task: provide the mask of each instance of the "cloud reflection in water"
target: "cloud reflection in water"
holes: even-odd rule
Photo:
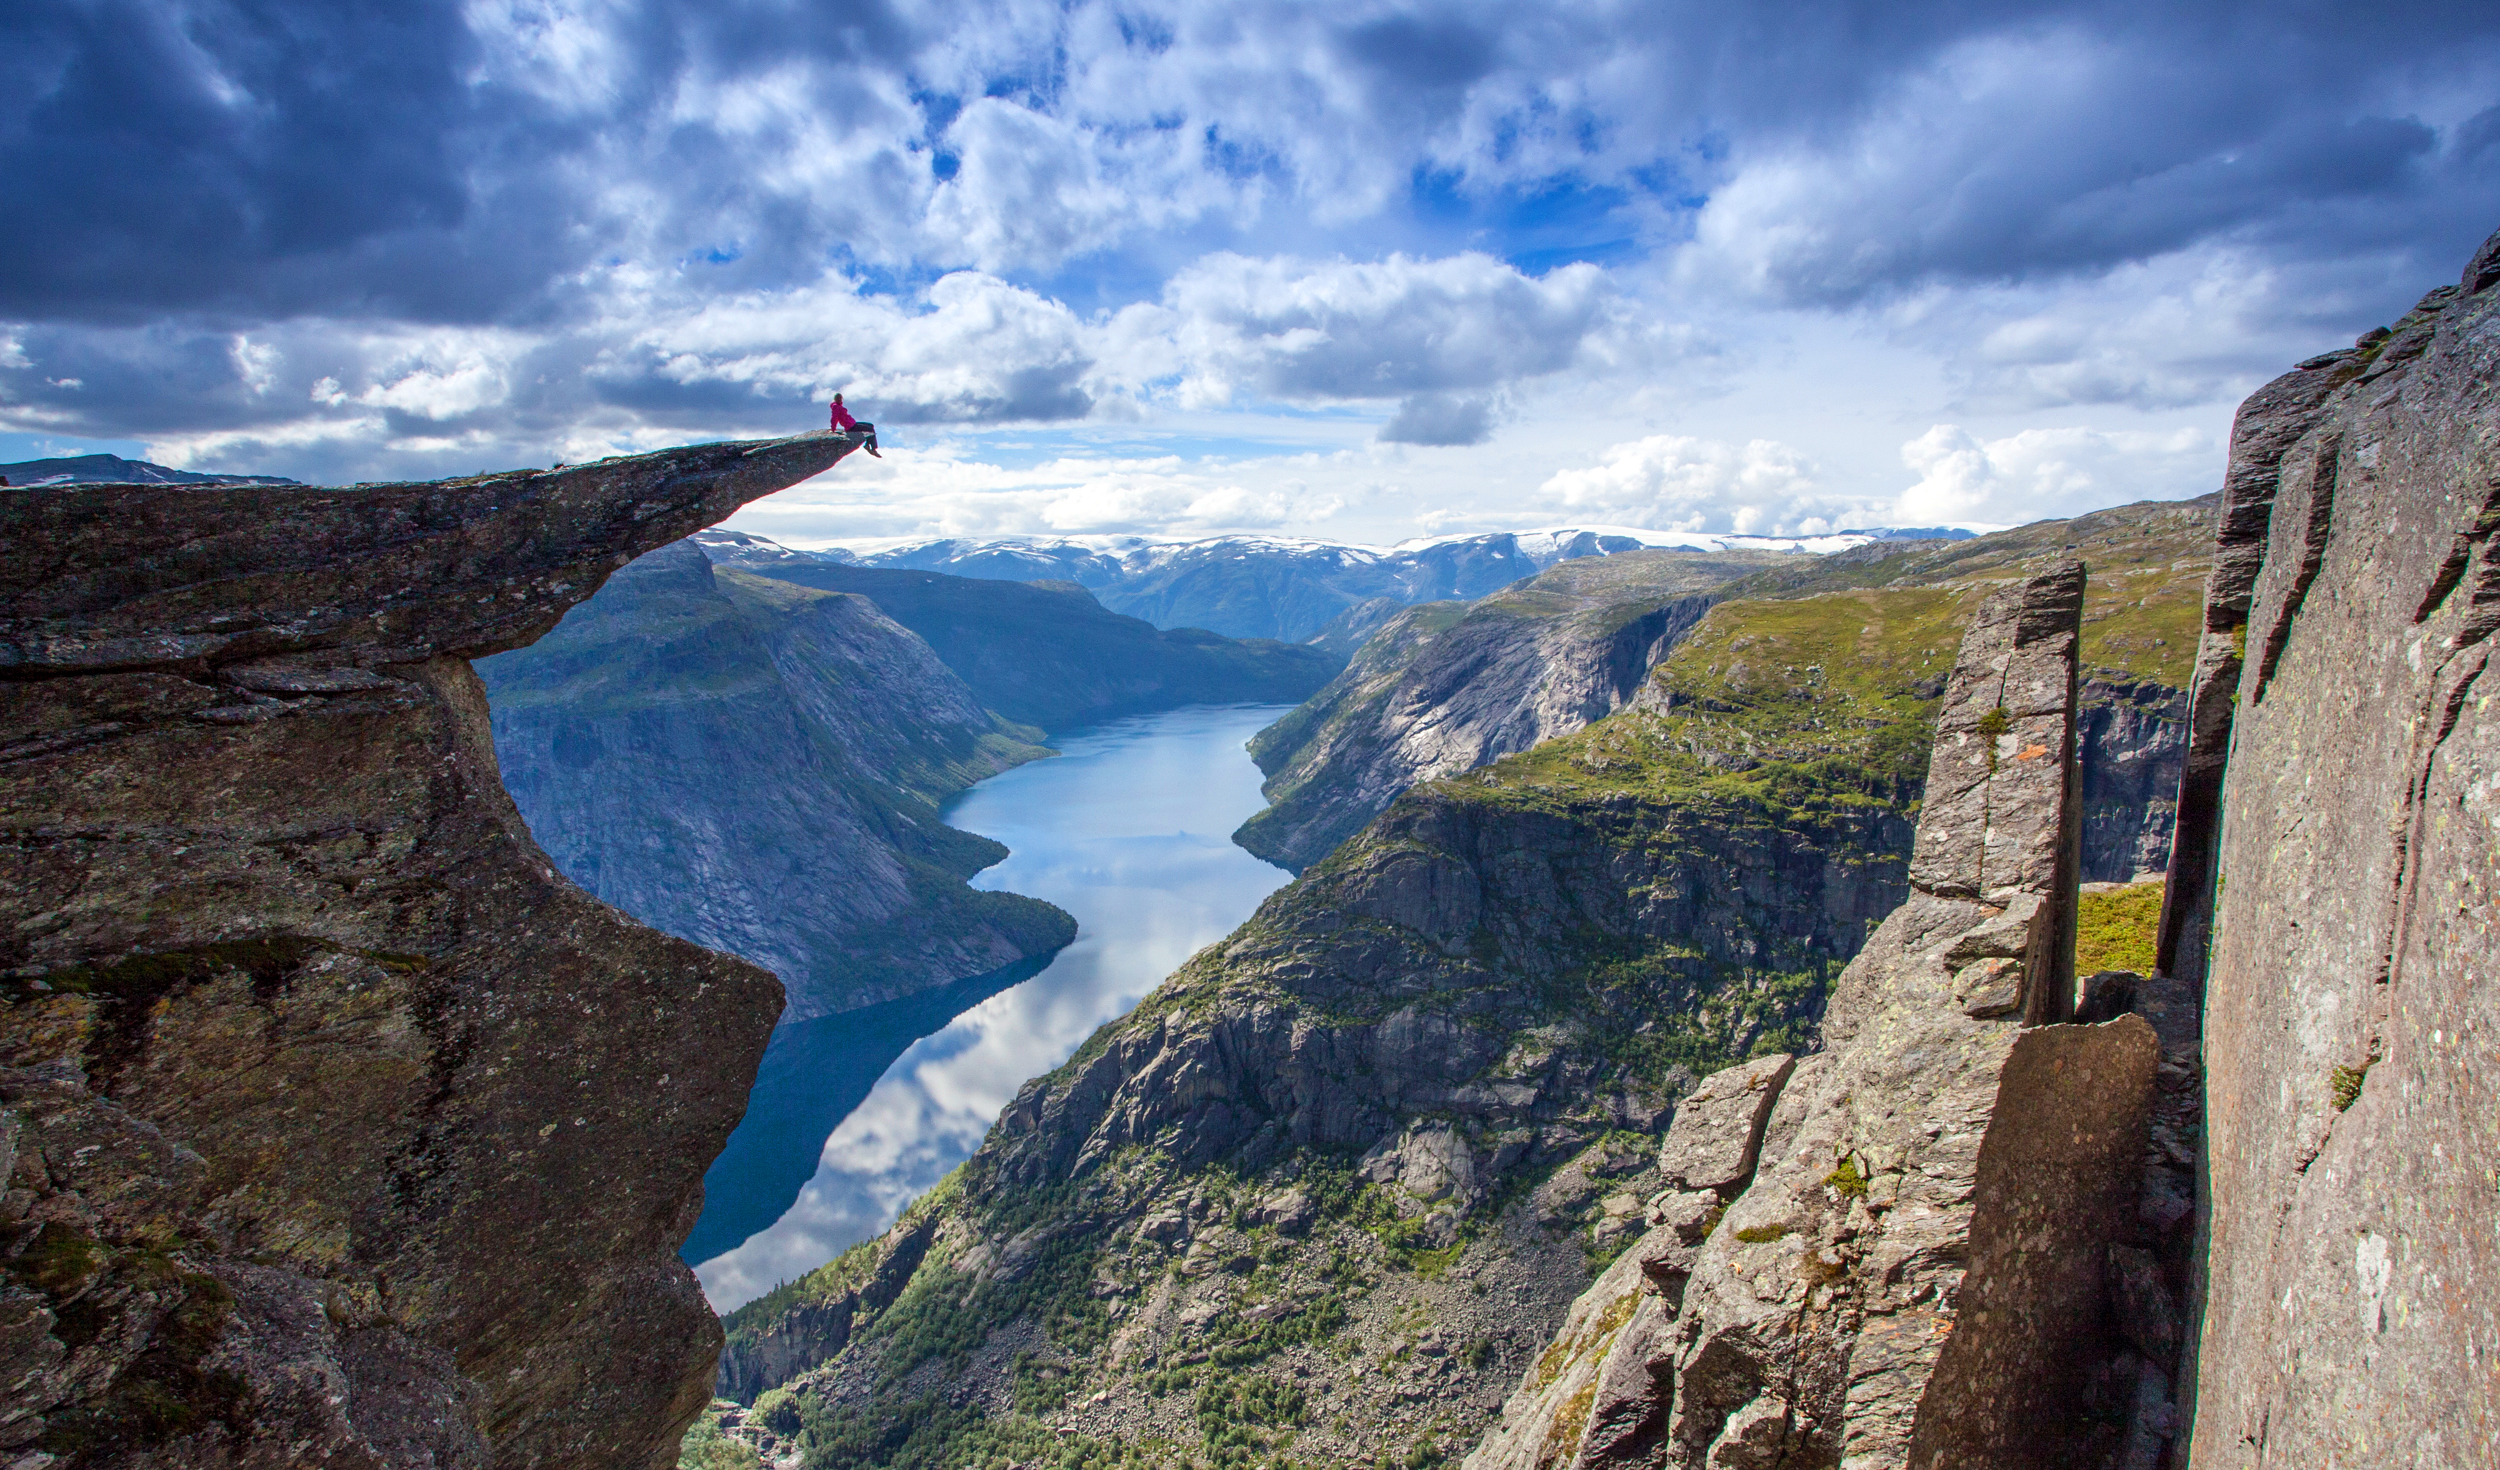
[[[1289,876],[1231,844],[1228,833],[1262,805],[1259,774],[1242,747],[1253,733],[1286,712],[1283,706],[1194,707],[1114,722],[1057,740],[1062,757],[1030,764],[985,781],[948,806],[949,824],[1005,842],[1013,855],[974,879],[975,886],[1028,894],[1058,904],[1079,919],[1079,936],[1042,974],[980,1003],[907,1049],[825,1142],[816,1173],[778,1222],[697,1268],[712,1304],[724,1312],[814,1268],[879,1230],[973,1151],[1022,1083],[1061,1063],[1097,1026],[1124,1013],[1198,949],[1225,936]]]

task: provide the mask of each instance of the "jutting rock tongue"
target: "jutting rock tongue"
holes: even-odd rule
[[[623,563],[838,461],[848,441],[814,436],[667,451],[558,472],[349,489],[105,485],[0,494],[0,814],[1,1170],[0,1277],[0,1459],[35,1451],[129,1468],[313,1462],[370,1467],[664,1466],[708,1394],[721,1331],[675,1251],[699,1210],[701,1175],[734,1124],[781,1000],[769,973],[633,924],[555,875],[503,794],[470,657],[530,642]]]
[[[1824,1053],[1762,1072],[1778,1096],[1768,1110],[1710,1103],[1704,1115],[1761,1129],[1760,1166],[1749,1183],[1715,1169],[1706,1181],[1732,1200],[1717,1220],[1680,1194],[1653,1201],[1654,1230],[1632,1249],[1641,1280],[1602,1279],[1591,1292],[1641,1293],[1600,1317],[1574,1309],[1585,1342],[1558,1346],[1594,1363],[1560,1413],[1532,1381],[1469,1466],[1676,1466],[2033,1467],[2066,1463],[2085,1381],[2115,1349],[2103,1341],[2105,1252],[2132,1206],[2157,1051],[2153,1030],[2133,1015],[2101,1026],[2057,1024],[2075,1012],[2071,956],[2079,824],[2074,748],[2082,566],[2068,561],[1990,597],[1976,613],[1946,692],[1911,871],[1912,892],[1839,979],[1826,1020]],[[1694,1105],[1746,1085],[1734,1072],[1703,1082]]]

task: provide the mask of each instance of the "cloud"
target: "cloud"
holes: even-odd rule
[[[2014,523],[2139,500],[2185,498],[2207,492],[2219,482],[2221,446],[2214,438],[2191,429],[2166,433],[2116,432],[2085,428],[2032,429],[1984,442],[1954,424],[1939,424],[1901,447],[1901,461],[1919,477],[1893,505],[1895,524]]]
[[[1838,0],[1350,1],[1344,5],[877,0],[804,15],[775,0],[419,0],[379,11],[290,0],[66,0],[0,14],[0,176],[10,180],[0,281],[0,429],[150,442],[162,456],[308,476],[414,475],[811,424],[822,393],[846,386],[897,427],[1222,423],[1207,438],[1295,437],[1316,415],[1378,425],[1381,446],[1486,450],[1558,398],[1617,405],[1591,446],[1667,433],[1816,444],[1829,485],[1889,484],[1899,439],[1940,420],[2003,439],[1990,415],[2226,415],[2232,397],[2285,362],[2390,317],[2464,255],[2500,215],[2500,24],[2485,6],[2410,2],[2364,9],[2015,3],[1897,7],[1877,21]],[[1941,385],[1841,461],[1805,431],[1712,422],[1786,311],[1863,325],[1887,343],[1888,381],[1819,383],[1803,402],[1845,418],[1913,379]],[[1519,497],[1552,467],[1499,484]]]
[[[1813,469],[1785,444],[1759,439],[1741,445],[1659,434],[1608,448],[1593,467],[1557,472],[1539,488],[1548,503],[1578,518],[1664,530],[1732,532],[1742,534],[1821,534],[1848,522],[1849,503],[1819,494]]]
[[[2447,111],[2496,89],[2489,34],[2455,58],[2472,80],[2454,95],[2371,86],[2390,46],[2382,27],[2336,36],[2229,15],[2170,37],[2154,26],[2108,27],[2077,18],[1968,36],[1942,48],[1930,62],[1898,72],[1841,128],[1769,136],[1735,151],[1727,177],[1694,219],[1695,248],[1681,265],[1690,280],[1736,286],[1778,301],[1844,305],[1938,282],[1996,284],[2089,275],[2213,241],[2236,241],[2295,256],[2387,243],[2390,217],[2441,220],[2440,260],[2486,229],[2500,173],[2453,127],[2451,147],[2423,116],[2378,107],[2431,104]]]
[[[1491,437],[1495,407],[1487,397],[1461,398],[1440,392],[1408,396],[1378,434],[1380,441],[1431,446],[1473,446]]]
[[[1221,405],[1245,394],[1290,402],[1369,400],[1484,390],[1577,367],[1629,363],[1654,343],[1658,334],[1642,326],[1604,271],[1593,265],[1571,265],[1538,278],[1478,252],[1431,259],[1395,254],[1376,262],[1257,259],[1219,252],[1175,274],[1155,312],[1139,312],[1133,323],[1155,323],[1172,344],[1170,362],[1186,402]]]

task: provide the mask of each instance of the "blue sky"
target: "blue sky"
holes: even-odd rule
[[[61,0],[0,15],[0,457],[107,448],[175,464],[335,481],[441,475],[816,426],[835,387],[884,427],[888,451],[746,511],[734,524],[801,543],[928,534],[1270,532],[1359,540],[1580,521],[1719,531],[2021,520],[2214,487],[2237,398],[2290,363],[2397,315],[2500,224],[2500,22],[2486,5],[1756,4],[807,4],[781,0],[469,0],[469,4]]]

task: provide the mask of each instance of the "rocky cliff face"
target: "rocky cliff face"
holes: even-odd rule
[[[735,1314],[723,1385],[741,1396],[791,1388],[810,1453],[835,1466],[1030,1458],[1052,1443],[1137,1465],[1279,1453],[1322,1461],[1400,1460],[1426,1443],[1453,1456],[1478,1439],[1521,1380],[1560,1363],[1550,1337],[1593,1278],[1641,1273],[1620,1254],[1646,1231],[1647,1201],[1699,1173],[1659,1157],[1657,1135],[1695,1079],[1748,1056],[1806,1050],[1832,978],[1908,891],[1911,839],[1937,702],[1971,611],[2005,572],[2082,539],[2169,568],[2166,528],[2203,511],[2148,507],[1991,548],[1959,584],[1894,588],[1884,563],[1856,567],[1879,584],[1714,608],[1624,711],[1464,776],[1423,783],[1011,1106],[976,1159],[880,1242]],[[2152,643],[2171,603],[2118,554],[2084,600],[2086,649]],[[1700,1241],[1706,1211],[1675,1219]]]
[[[1779,559],[1772,553],[1703,554],[1641,550],[1567,562],[1468,606],[1440,602],[1408,609],[1381,626],[1337,679],[1253,743],[1271,804],[1244,824],[1234,839],[1262,858],[1298,871],[1319,860],[1418,781],[1455,774],[1581,728],[1621,707],[1637,691],[1658,657],[1710,607],[1710,591]]]
[[[2392,329],[2305,363],[2247,400],[2236,427],[2195,688],[2194,733],[2162,938],[2162,965],[2205,990],[2207,1116],[2201,1330],[2192,1356],[2194,1465],[2465,1464],[2488,1460],[2500,1420],[2500,1175],[2500,989],[2491,884],[2500,867],[2500,728],[2489,709],[2491,635],[2500,624],[2500,235],[2493,237],[2456,285],[2435,291]]]
[[[992,717],[923,642],[858,595],[821,592],[713,566],[695,544],[681,541],[637,559],[537,644],[482,662],[504,780],[536,838],[567,877],[648,924],[769,967],[784,981],[793,1022],[871,1004],[1005,967],[1069,942],[1074,921],[1039,900],[969,889],[962,880],[1006,854],[999,844],[944,826],[934,803],[979,779],[1045,752],[1035,732]]]
[[[867,596],[886,615],[921,638],[965,682],[980,705],[1012,720],[1054,731],[1128,714],[1198,703],[1297,702],[1321,687],[1342,665],[1320,649],[1255,639],[1237,640],[1193,628],[1166,629],[1106,610],[1084,589],[1072,583],[1000,581],[838,564],[747,560],[742,565],[763,575],[802,586]]]
[[[1906,903],[1887,918],[1836,986],[1817,1055],[1788,1073],[1714,1078],[1702,1088],[1747,1104],[1711,1130],[1718,1147],[1665,1150],[1690,1192],[1653,1198],[1654,1227],[1633,1250],[1643,1270],[1601,1280],[1573,1311],[1586,1330],[1558,1341],[1556,1371],[1530,1379],[1469,1466],[2007,1466],[2095,1465],[2120,1446],[2090,1411],[2097,1381],[2159,1375],[2111,1330],[2110,1249],[2137,1246],[2136,1198],[2159,1043],[2141,1017],[2076,1026],[2072,959],[2083,803],[2076,754],[2083,567],[2071,561],[1987,600],[1965,637],[1940,716]],[[1758,1138],[1762,1167],[1751,1181],[1748,1154]]]
[[[1958,542],[1882,542],[1827,557],[1633,552],[1565,564],[1472,606],[1438,602],[1390,614],[1337,680],[1253,741],[1273,804],[1243,825],[1235,840],[1267,859],[1297,869],[1317,860],[1415,782],[1468,769],[1586,725],[1635,697],[1649,668],[1711,612],[1711,630],[1737,667],[1757,638],[1776,648],[1801,614],[1776,605],[1850,588],[1913,604],[1912,589],[1956,591],[2007,575],[2028,559],[2065,550],[2090,555],[2096,583],[2084,636],[2084,873],[2089,881],[2122,881],[2166,866],[2173,803],[2186,743],[2187,676],[2193,653],[2199,581],[2209,562],[2212,502],[2137,505]],[[1788,668],[1801,681],[1821,677],[1825,667],[1809,658]],[[1819,656],[1853,660],[1860,652],[1832,643]]]
[[[0,1240],[8,1275],[0,1288],[0,1449],[82,1465],[658,1466],[707,1395],[718,1329],[673,1249],[696,1215],[701,1173],[736,1119],[781,996],[765,971],[635,925],[556,875],[498,784],[485,700],[466,660],[530,642],[629,559],[834,464],[847,443],[815,434],[771,443],[704,446],[544,473],[350,489],[108,486],[0,494],[0,678],[6,678],[0,948],[8,1006],[0,1060]]]

